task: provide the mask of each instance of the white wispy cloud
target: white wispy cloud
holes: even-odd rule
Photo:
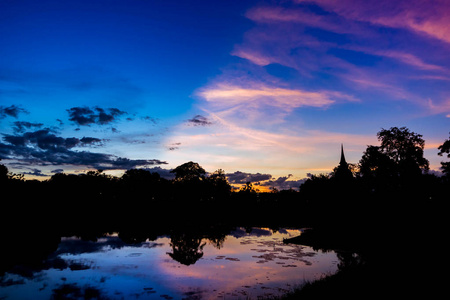
[[[240,83],[233,83],[223,79],[199,89],[196,94],[199,98],[203,100],[202,108],[217,115],[226,120],[235,122],[241,125],[253,126],[257,128],[264,124],[279,124],[285,122],[285,118],[290,115],[297,109],[301,109],[307,107],[319,109],[326,109],[335,104],[341,102],[355,102],[360,101],[353,96],[337,91],[322,90],[312,91],[298,88],[294,89],[278,85],[272,85],[247,79],[240,78]]]
[[[346,98],[344,99],[355,101],[353,97],[342,94],[338,92],[326,91],[312,92],[299,89],[290,89],[278,87],[270,87],[260,83],[250,87],[245,87],[223,83],[212,86],[209,86],[199,91],[198,95],[202,97],[207,101],[218,105],[224,107],[236,105],[245,104],[260,106],[264,105],[277,107],[289,111],[295,108],[306,106],[317,107],[326,107],[334,103],[336,98]]]

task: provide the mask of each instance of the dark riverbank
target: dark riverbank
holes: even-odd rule
[[[446,285],[443,273],[446,256],[442,251],[445,247],[447,232],[445,222],[447,214],[443,202],[399,210],[396,218],[381,218],[379,223],[374,223],[370,226],[358,227],[348,230],[337,227],[328,227],[308,230],[300,236],[284,242],[311,246],[316,249],[329,250],[334,250],[354,257],[341,260],[347,264],[339,266],[339,270],[336,274],[325,276],[320,280],[308,283],[298,288],[280,299],[318,299],[335,298],[356,299],[377,298],[406,298],[435,299],[440,298]]]
[[[297,244],[310,246],[316,249],[337,251],[340,256],[339,273],[322,280],[308,284],[301,290],[291,295],[286,299],[315,299],[340,295],[354,299],[376,295],[381,296],[391,295],[402,296],[416,294],[433,295],[437,290],[435,286],[440,266],[445,258],[441,252],[446,235],[442,233],[446,216],[444,202],[422,202],[418,199],[412,198],[400,201],[409,205],[391,205],[389,212],[376,205],[376,199],[365,199],[367,214],[357,215],[348,211],[344,205],[334,206],[334,211],[322,208],[323,215],[316,214],[298,199],[299,193],[244,195],[234,194],[224,202],[198,202],[185,199],[169,199],[165,202],[153,202],[149,205],[141,204],[131,213],[131,208],[121,210],[122,203],[111,203],[109,207],[89,206],[89,201],[103,201],[90,197],[80,200],[77,205],[84,204],[92,210],[72,209],[52,197],[45,199],[32,196],[36,189],[22,189],[17,191],[17,200],[9,204],[9,212],[2,220],[1,234],[4,254],[0,263],[2,273],[20,262],[39,269],[41,261],[56,249],[61,236],[78,236],[86,240],[96,240],[108,232],[118,232],[120,238],[126,243],[137,243],[163,235],[171,235],[181,231],[189,231],[191,236],[219,241],[223,234],[236,227],[267,227],[275,229],[281,227],[312,227],[296,240]],[[397,197],[393,199],[383,198],[387,202],[399,201]],[[33,252],[29,251],[29,245],[33,245]],[[28,195],[24,199],[18,195]]]

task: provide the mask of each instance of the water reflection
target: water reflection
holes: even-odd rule
[[[170,245],[172,248],[172,253],[167,253],[170,257],[184,265],[188,266],[196,263],[199,259],[203,257],[203,247],[207,244],[204,242],[202,242],[202,238],[194,236],[187,234],[176,234],[171,236],[171,240]]]
[[[221,296],[228,299],[249,298],[255,299],[262,295],[278,295],[307,280],[315,280],[325,273],[332,273],[337,270],[338,256],[333,252],[324,253],[305,246],[283,244],[283,239],[298,235],[301,231],[282,229],[277,231],[261,228],[237,228],[227,232],[210,230],[210,232],[172,232],[167,236],[154,237],[154,240],[139,238],[132,238],[128,235],[118,234],[109,234],[97,239],[85,240],[74,237],[62,237],[56,250],[40,263],[16,265],[0,276],[0,299],[125,299],[139,297],[139,299],[216,299]]]

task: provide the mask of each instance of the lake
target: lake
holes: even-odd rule
[[[106,234],[96,239],[86,240],[75,237],[62,237],[55,251],[46,257],[44,262],[30,266],[17,266],[0,276],[0,299],[257,299],[261,296],[277,296],[287,292],[307,281],[312,281],[326,275],[336,272],[339,259],[335,252],[314,251],[311,247],[283,243],[283,239],[300,235],[301,231],[296,229],[236,228],[222,235],[210,236],[179,232],[140,241],[130,241],[115,233]],[[33,245],[29,245],[29,251],[33,251]]]

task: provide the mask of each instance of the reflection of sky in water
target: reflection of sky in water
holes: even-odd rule
[[[84,241],[74,238],[63,238],[56,252],[50,256],[47,268],[27,278],[14,274],[6,274],[1,280],[0,299],[38,299],[49,299],[53,296],[64,295],[74,299],[82,298],[123,299],[135,298],[142,299],[216,299],[223,295],[226,299],[241,298],[256,298],[260,295],[278,294],[292,288],[306,280],[318,279],[323,273],[336,272],[338,259],[334,253],[317,252],[308,247],[282,244],[283,238],[299,235],[299,230],[282,230],[276,233],[263,229],[255,229],[249,234],[242,229],[238,229],[227,236],[225,240],[220,246],[205,239],[200,241],[200,249],[194,250],[203,254],[194,264],[186,265],[174,260],[169,254],[174,252],[170,238],[163,237],[135,245],[126,245],[115,235],[99,239],[96,243]]]

